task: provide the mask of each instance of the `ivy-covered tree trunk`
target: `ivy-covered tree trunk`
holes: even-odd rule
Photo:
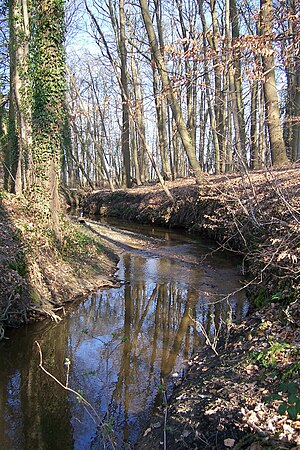
[[[64,40],[64,0],[32,0],[33,11],[32,38],[33,65],[32,69],[33,97],[32,125],[33,131],[33,156],[34,160],[33,169],[33,192],[41,213],[49,220],[49,225],[58,240],[60,239],[59,222],[59,203],[58,186],[61,146],[61,137],[65,114],[64,106],[65,94],[65,65]]]

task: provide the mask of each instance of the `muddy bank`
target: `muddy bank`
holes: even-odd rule
[[[55,246],[51,237],[32,213],[30,206],[25,199],[6,194],[0,206],[0,340],[4,335],[4,328],[9,327],[17,327],[25,323],[48,318],[57,321],[61,320],[65,313],[64,308],[80,299],[85,295],[102,287],[115,285],[114,273],[119,257],[114,247],[108,243],[103,243],[100,237],[72,219],[66,218],[62,220],[62,224],[64,239],[61,247]]]

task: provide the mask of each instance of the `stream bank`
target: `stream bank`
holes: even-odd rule
[[[108,215],[171,227],[180,226],[216,239],[221,246],[243,254],[252,292],[255,293],[256,305],[265,308],[255,313],[241,326],[231,325],[228,341],[220,343],[216,355],[207,348],[191,362],[191,370],[168,402],[169,406],[149,425],[142,440],[135,448],[163,448],[166,435],[169,449],[181,448],[216,449],[230,448],[258,450],[262,448],[287,449],[300,445],[299,438],[300,431],[299,420],[291,419],[287,413],[279,415],[277,411],[280,401],[263,403],[264,397],[278,388],[283,374],[290,383],[299,378],[299,286],[299,189],[300,169],[296,167],[282,170],[224,177],[205,177],[202,187],[196,186],[193,179],[167,183],[175,199],[174,205],[168,201],[162,189],[157,185],[110,193],[101,191],[88,196],[83,205],[86,214]],[[118,250],[88,228],[89,223],[66,225],[64,252],[59,252],[49,246],[33,217],[29,213],[25,199],[7,195],[2,199],[1,216],[1,244],[0,253],[2,297],[0,307],[2,325],[15,326],[47,315],[58,321],[63,314],[63,306],[80,295],[106,285],[112,285]],[[152,243],[140,242],[147,247]]]
[[[212,238],[224,248],[245,255],[245,267],[251,280],[251,290],[256,297],[259,306],[269,301],[272,296],[280,296],[280,300],[289,302],[299,295],[299,268],[298,263],[300,255],[299,240],[300,189],[299,180],[300,171],[298,167],[225,176],[204,176],[203,185],[197,186],[192,178],[168,182],[169,189],[174,198],[174,204],[169,200],[160,185],[138,187],[125,191],[121,190],[113,192],[103,191],[92,193],[83,200],[82,207],[85,215],[94,216],[107,216],[173,228],[178,227]]]
[[[94,292],[101,288],[115,286],[117,283],[114,276],[119,256],[108,242],[104,244],[101,238],[76,221],[78,219],[62,218],[63,236],[63,244],[59,247],[55,244],[51,235],[34,215],[31,206],[25,198],[4,193],[0,205],[0,341],[5,335],[5,327],[15,327],[47,318],[59,322],[64,316],[66,307],[75,304],[90,292]]]
[[[282,413],[282,404],[291,409],[299,407],[300,309],[299,305],[300,207],[299,167],[273,171],[260,171],[249,174],[213,177],[206,177],[202,186],[196,186],[193,180],[180,180],[167,184],[175,200],[172,205],[159,186],[144,186],[125,191],[119,191],[112,193],[100,191],[88,196],[83,203],[83,212],[87,214],[131,219],[141,223],[150,223],[171,227],[181,227],[214,239],[223,247],[244,255],[244,268],[247,273],[249,282],[247,288],[253,306],[261,309],[252,313],[242,325],[230,324],[230,333],[226,342],[220,341],[216,353],[208,346],[190,362],[190,369],[185,379],[148,427],[136,448],[149,450],[166,448],[171,449],[251,449],[300,449],[300,427],[299,414],[293,417],[286,411]],[[295,389],[295,402],[289,403],[286,393],[280,391],[283,382],[288,383]],[[276,400],[263,401],[270,395],[275,395]]]

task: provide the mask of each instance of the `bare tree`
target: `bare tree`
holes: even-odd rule
[[[273,9],[272,0],[261,0],[260,32],[260,36],[265,40],[266,46],[262,53],[262,62],[264,73],[264,78],[263,82],[265,101],[266,115],[272,159],[272,164],[275,166],[279,166],[287,163],[288,161],[283,136],[280,118],[280,113],[278,101],[278,96],[276,84],[275,72],[274,53],[272,44],[273,32]]]
[[[202,171],[196,155],[196,151],[184,120],[180,104],[172,87],[165,62],[162,54],[159,45],[150,14],[148,4],[146,0],[139,0],[142,15],[147,33],[154,64],[156,65],[160,75],[165,94],[168,98],[181,139],[191,167],[197,182],[200,183],[202,179]]]

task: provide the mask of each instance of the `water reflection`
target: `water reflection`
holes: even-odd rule
[[[192,256],[191,262],[172,257],[144,257],[140,254],[124,254],[119,265],[118,277],[123,283],[121,288],[108,290],[89,297],[62,324],[39,324],[11,334],[9,341],[0,344],[0,405],[2,413],[0,420],[0,449],[87,449],[112,448],[111,441],[119,448],[129,448],[137,439],[155,407],[161,403],[160,380],[171,380],[173,374],[180,374],[184,367],[184,361],[200,348],[205,339],[199,328],[200,322],[210,338],[221,322],[226,320],[228,312],[228,302],[218,302],[225,295],[240,286],[237,264],[224,258],[211,260],[195,269],[195,258],[199,258],[199,245],[183,243],[181,251]],[[65,357],[71,360],[70,386],[80,392],[93,406],[106,424],[105,428],[101,427],[91,412],[38,369],[38,356],[34,340],[39,340],[43,350],[45,367],[64,384],[66,380]],[[230,306],[237,317],[242,316],[244,299],[240,292],[230,298]]]
[[[0,428],[0,448],[12,450],[27,449],[37,449],[72,448],[73,444],[72,430],[69,425],[71,417],[66,393],[61,388],[39,371],[37,354],[34,340],[37,336],[36,331],[21,332],[20,340],[15,335],[7,342],[1,343],[0,350],[1,354],[0,373],[0,403],[1,407]],[[62,380],[64,376],[64,361],[67,350],[68,323],[64,322],[60,327],[38,326],[38,338],[47,356],[47,368]]]

